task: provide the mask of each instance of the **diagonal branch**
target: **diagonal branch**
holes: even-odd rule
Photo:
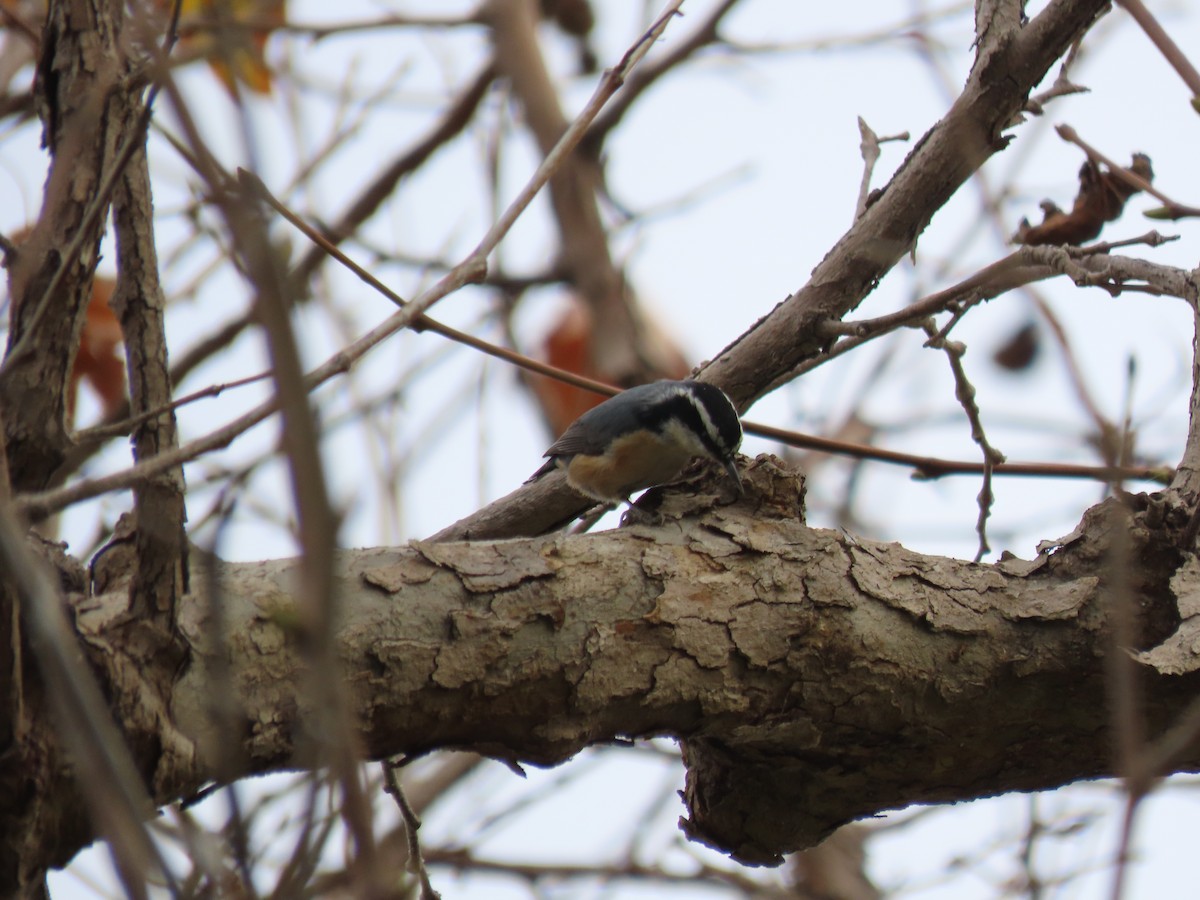
[[[1049,69],[1106,7],[1104,0],[1056,0],[1028,24],[993,47],[986,60],[975,66],[964,90],[948,113],[919,141],[894,177],[816,268],[807,285],[795,293],[714,358],[698,377],[722,387],[743,411],[783,375],[822,353],[828,344],[827,323],[850,313],[913,246],[936,212],[981,164],[1009,143],[1002,132]],[[518,491],[438,533],[441,539],[538,533],[537,528],[558,520],[535,512],[527,492]],[[556,512],[582,511],[584,503],[559,479],[548,495]]]
[[[585,145],[590,155],[598,157],[608,136],[621,122],[637,100],[663,77],[688,60],[701,50],[720,41],[719,27],[723,20],[737,4],[739,0],[722,0],[699,26],[665,53],[641,69],[630,80],[625,91],[591,127],[585,140]]]
[[[177,448],[178,441],[167,355],[165,324],[165,300],[161,286],[153,230],[145,225],[154,220],[149,170],[144,149],[135,154],[119,180],[114,194],[113,219],[117,240],[118,282],[110,304],[120,320],[126,351],[131,410],[136,413],[160,412],[143,419],[133,431],[133,456],[137,462]],[[181,464],[133,486],[137,525],[136,545],[138,558],[131,590],[131,607],[138,616],[173,618],[176,601],[186,592],[186,558],[184,477]]]
[[[985,62],[974,67],[965,88],[948,113],[923,137],[888,184],[817,267],[808,283],[721,353],[703,376],[722,387],[742,409],[751,404],[776,377],[821,352],[825,340],[820,327],[825,320],[840,319],[859,305],[876,284],[912,248],[934,214],[981,164],[1009,144],[1002,131],[1027,100],[1030,91],[1106,5],[1098,0],[1077,3],[1058,0],[990,53]]]
[[[428,543],[339,554],[336,574],[346,600],[334,640],[352,682],[361,742],[371,759],[457,747],[520,763],[554,764],[601,740],[658,735],[683,738],[688,769],[688,832],[748,863],[777,863],[778,854],[812,844],[846,821],[896,806],[1039,788],[1113,772],[1108,746],[1096,737],[1108,726],[1103,655],[1108,612],[1101,577],[1113,535],[1106,506],[1089,512],[1077,532],[1033,560],[984,565],[935,557],[802,524],[802,480],[764,456],[748,469],[746,498],[721,507],[704,490],[667,496],[662,527],[640,526],[584,536],[469,543]],[[207,598],[197,595],[180,627],[193,646],[193,663],[172,690],[173,726],[196,741],[197,754],[175,756],[172,783],[184,792],[209,778],[209,671],[226,670],[234,701],[257,727],[242,739],[243,774],[269,771],[295,758],[296,719],[303,707],[304,658],[293,638],[292,591],[298,563],[213,564],[228,619],[229,645],[214,643],[205,625]],[[1128,580],[1138,611],[1139,646],[1158,646],[1179,623],[1172,588],[1174,527],[1136,498]],[[1190,680],[1142,659],[1148,724],[1156,733],[1194,698]],[[99,611],[83,621],[89,643],[105,647],[107,616]],[[1177,758],[1175,765],[1200,764],[1194,749]]]

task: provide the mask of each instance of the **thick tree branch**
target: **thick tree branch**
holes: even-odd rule
[[[719,385],[743,408],[762,394],[763,388],[804,360],[820,353],[825,341],[821,324],[830,319],[840,319],[855,308],[887,273],[912,248],[934,214],[987,159],[1007,146],[1009,139],[1002,133],[1026,101],[1031,90],[1107,4],[1101,0],[1057,0],[1023,28],[988,39],[986,56],[982,55],[950,111],[919,141],[895,175],[819,265],[805,285],[718,356],[703,377]]]
[[[983,565],[928,556],[802,524],[802,483],[765,457],[748,470],[749,495],[735,506],[722,506],[719,493],[665,494],[664,524],[585,536],[466,544],[431,544],[344,553],[336,565],[341,617],[334,641],[351,686],[362,745],[373,759],[453,747],[534,764],[560,763],[587,745],[620,738],[670,734],[684,740],[688,767],[688,832],[748,862],[775,862],[781,853],[814,844],[838,825],[883,809],[1045,787],[1112,772],[1105,701],[1106,603],[1111,517],[1100,507],[1072,534],[1034,560]],[[230,741],[240,747],[244,775],[308,765],[296,728],[313,704],[296,630],[298,564],[287,561],[213,565],[214,583],[220,587],[227,645],[213,632],[209,597],[201,590],[184,606],[179,625],[193,661],[164,702],[172,754],[140,759],[163,803],[197,788],[228,762]],[[1183,558],[1174,546],[1186,515],[1144,498],[1131,522],[1129,585],[1137,605],[1146,716],[1153,737],[1192,699],[1200,663],[1179,626],[1179,603],[1191,581],[1171,581]],[[120,652],[120,598],[104,595],[76,605],[77,624],[102,674],[119,692],[148,690],[161,682]],[[233,735],[220,727],[213,684],[226,678],[242,724]],[[1200,765],[1196,752],[1178,757],[1177,769]],[[134,735],[133,746],[152,749],[150,735]]]
[[[121,135],[125,133],[129,111],[116,92],[127,72],[125,58],[119,46],[120,12],[109,0],[95,0],[79,4],[51,3],[37,82],[37,99],[44,126],[44,141],[53,156],[39,215],[27,238],[8,260],[11,307],[7,354],[0,372],[0,405],[5,409],[5,437],[9,471],[16,491],[44,487],[71,443],[65,418],[67,379],[74,359],[104,227],[102,183],[112,184],[112,163]]]
[[[829,342],[827,323],[851,312],[912,247],[937,210],[990,156],[1007,146],[1008,139],[1001,134],[1026,102],[1030,91],[1107,5],[1103,0],[1057,0],[1015,34],[989,42],[987,55],[974,67],[966,87],[946,116],[919,141],[898,171],[815,270],[809,282],[713,359],[699,376],[722,387],[743,411],[794,368],[822,353]],[[537,514],[524,518],[532,508],[527,492],[518,490],[437,534],[439,540],[538,534],[548,517]],[[556,514],[585,506],[562,481],[549,499]]]

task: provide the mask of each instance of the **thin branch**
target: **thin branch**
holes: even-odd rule
[[[217,14],[210,14],[206,11],[203,18],[185,23],[179,32],[186,37],[223,32],[265,33],[276,32],[298,35],[320,40],[334,36],[397,28],[449,29],[480,24],[477,16],[389,15],[373,19],[322,25],[283,21],[277,16],[257,16],[235,17]]]
[[[359,226],[374,214],[403,178],[423,165],[437,150],[462,133],[471,120],[495,78],[496,71],[494,62],[489,61],[466,86],[428,135],[404,152],[368,184],[336,223],[325,231],[331,243],[337,244],[355,232]],[[325,256],[314,249],[295,268],[290,278],[303,289]]]
[[[1136,189],[1147,193],[1163,202],[1165,209],[1160,211],[1155,210],[1145,214],[1151,217],[1174,220],[1187,217],[1200,217],[1200,207],[1190,206],[1178,203],[1153,186],[1150,182],[1128,169],[1116,163],[1093,147],[1081,138],[1072,126],[1061,124],[1055,128],[1062,139],[1079,147],[1092,159],[1105,164],[1112,173]],[[1150,213],[1161,213],[1154,216]]]
[[[271,372],[262,372],[233,381],[214,384],[178,398],[133,417],[125,418],[113,423],[103,423],[76,433],[76,441],[81,447],[92,448],[110,439],[129,435],[136,427],[169,411],[173,411],[202,399],[219,397],[225,391],[257,383],[271,377]]]
[[[1135,20],[1169,63],[1174,67],[1193,95],[1193,105],[1200,99],[1200,74],[1191,63],[1181,49],[1161,26],[1152,14],[1140,0],[1116,0],[1117,4],[1125,9]]]
[[[1111,900],[1123,900],[1125,893],[1125,885],[1131,859],[1132,830],[1136,814],[1142,797],[1129,791],[1126,795],[1118,841],[1113,878],[1109,896]]]
[[[466,850],[433,850],[426,850],[428,864],[461,872],[486,872],[508,875],[531,884],[546,880],[558,882],[570,879],[605,880],[634,879],[641,885],[652,883],[687,887],[694,890],[697,884],[709,883],[715,886],[730,887],[758,900],[785,900],[797,897],[796,890],[762,883],[746,876],[740,871],[700,863],[700,872],[680,874],[632,862],[613,865],[584,865],[520,863],[479,857]]]
[[[956,18],[970,12],[974,7],[973,0],[949,3],[940,9],[928,10],[919,7],[916,12],[890,24],[864,31],[857,30],[848,34],[808,37],[798,40],[776,41],[756,41],[727,38],[722,40],[723,45],[736,52],[759,55],[827,52],[842,49],[862,49],[878,44],[895,42],[899,38],[908,38],[918,35],[922,41],[929,42],[928,30],[931,25]]]
[[[422,313],[413,321],[412,330],[419,332],[427,330],[496,358],[533,372],[606,396],[611,396],[619,392],[620,388],[547,364],[505,347],[484,340],[446,325]],[[242,184],[274,209],[313,242],[317,248],[335,259],[363,281],[401,309],[409,303],[342,251],[331,241],[306,222],[296,213],[272,195],[263,182],[251,173],[242,172]]]
[[[913,454],[790,431],[743,420],[744,432],[778,441],[793,447],[841,455],[849,457],[910,467],[915,470],[914,478],[933,479],[954,475],[982,475],[986,469],[983,463],[951,460]],[[1005,462],[992,465],[994,475],[1026,477],[1083,478],[1109,482],[1118,478],[1150,481],[1166,485],[1174,475],[1172,467],[1146,467],[1094,465],[1044,462]]]
[[[1179,239],[1153,232],[1123,241],[1101,243],[1079,248],[1046,246],[1021,248],[980,270],[957,284],[928,296],[900,310],[874,318],[844,322],[831,318],[820,325],[821,335],[830,338],[843,337],[822,352],[772,381],[765,394],[874,339],[903,327],[917,327],[930,316],[943,312],[961,313],[966,307],[992,299],[1008,291],[1061,274],[1070,274],[1080,283],[1094,279],[1090,286],[1105,287],[1105,282],[1118,278],[1124,291],[1137,289],[1125,283],[1125,277],[1146,277],[1152,279],[1155,293],[1188,298],[1188,272],[1168,267],[1153,268],[1154,264],[1106,255],[1111,248],[1136,244],[1155,246]],[[1104,278],[1095,279],[1070,261],[1097,255],[1115,261]]]
[[[401,813],[404,823],[407,840],[408,856],[407,869],[418,877],[421,887],[421,900],[440,900],[441,896],[432,886],[421,848],[418,833],[421,826],[420,818],[406,796],[395,773],[404,763],[385,760],[380,763],[385,781],[385,791],[393,797]]]
[[[582,110],[540,165],[534,175],[481,241],[472,256],[482,262],[511,228],[517,218],[580,142],[607,102],[622,86],[629,75],[663,33],[672,19],[678,14],[683,0],[672,0],[660,16],[623,56],[615,67],[606,70],[600,84]]]
[[[860,115],[857,119],[861,137],[860,150],[864,163],[864,168],[855,213],[856,219],[862,215],[866,208],[869,199],[871,178],[880,154],[880,144],[893,141],[907,141],[910,137],[908,132],[880,138]]]
[[[1029,900],[1042,900],[1045,886],[1037,871],[1034,856],[1039,839],[1045,834],[1046,828],[1039,814],[1037,793],[1030,793],[1028,800],[1029,820],[1025,833],[1022,838],[1020,859],[1024,878],[1024,885],[1022,885]]]
[[[307,374],[303,382],[308,392],[349,368],[374,347],[401,330],[411,327],[432,305],[467,284],[480,281],[487,272],[486,259],[577,144],[608,98],[617,91],[631,70],[663,32],[683,0],[675,0],[649,30],[628,50],[617,67],[608,70],[594,95],[534,173],[519,194],[467,257],[406,307]],[[222,447],[279,410],[279,400],[274,396],[228,424],[173,451],[167,452],[122,471],[54,490],[25,495],[16,504],[23,514],[37,520],[76,502],[126,487]],[[255,193],[252,179],[243,183],[243,189]],[[216,161],[207,160],[204,169],[216,171]],[[213,176],[209,182],[220,186],[226,179]]]
[[[721,40],[718,31],[721,21],[733,8],[739,0],[723,0],[696,29],[678,43],[673,49],[642,69],[635,78],[631,80],[625,93],[603,116],[598,118],[589,130],[587,137],[587,145],[594,153],[598,153],[609,133],[620,124],[626,114],[640,96],[663,76],[704,48]],[[676,9],[682,4],[674,4]]]
[[[972,440],[979,446],[983,454],[982,474],[983,482],[978,498],[979,512],[976,528],[979,538],[979,547],[975,559],[978,563],[990,549],[986,534],[986,522],[989,517],[994,499],[992,488],[992,477],[996,465],[1005,462],[1005,456],[990,444],[983,426],[981,414],[976,399],[976,392],[965,371],[961,360],[967,349],[963,343],[945,340],[929,322],[925,329],[930,338],[928,345],[945,352],[953,374],[955,385],[955,395],[967,416]]]

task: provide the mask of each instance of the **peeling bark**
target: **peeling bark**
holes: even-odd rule
[[[336,653],[352,695],[360,747],[370,758],[458,747],[521,763],[555,765],[592,743],[667,734],[685,746],[689,834],[750,863],[776,863],[781,853],[813,844],[842,823],[891,807],[1045,787],[1112,772],[1103,657],[1107,650],[1111,521],[1103,506],[1089,513],[1078,530],[1034,560],[981,565],[928,556],[803,525],[801,482],[763,459],[748,473],[746,498],[723,506],[717,494],[665,494],[664,524],[589,536],[447,543],[347,552],[338,556]],[[179,599],[176,616],[149,622],[129,616],[129,579],[147,586],[154,611],[166,610],[185,582],[173,556],[142,544],[140,553],[112,550],[110,591],[89,597],[73,560],[57,560],[81,640],[143,776],[159,804],[186,798],[207,782],[310,765],[318,756],[302,737],[315,705],[311,660],[303,649],[296,560],[237,564],[195,561],[190,593]],[[820,348],[824,320],[846,315],[916,240],[934,213],[984,159],[1005,145],[1002,131],[1054,59],[1084,30],[1103,3],[1058,0],[1027,26],[1006,19],[990,29],[964,94],[798,292],[715,363],[710,377],[745,402]],[[77,259],[60,259],[116,138],[106,130],[85,146],[73,116],[93,127],[109,111],[122,63],[102,40],[76,49],[74,28],[107,28],[72,18],[102,8],[117,22],[116,6],[98,1],[54,5],[42,74],[49,143],[55,155],[43,217],[12,265],[13,343],[26,339],[35,361],[10,356],[0,395],[14,485],[22,492],[38,488],[67,444],[61,416],[62,388],[99,236],[86,235]],[[0,893],[29,888],[49,866],[66,862],[93,834],[31,666],[13,658],[23,646],[15,618],[6,614],[4,765],[0,772]],[[1134,565],[1120,579],[1137,599],[1138,646],[1149,735],[1160,734],[1197,691],[1197,565],[1178,545],[1197,476],[1197,392],[1189,447],[1173,494],[1132,499],[1134,525],[1123,537]],[[147,409],[168,393],[152,321],[142,338]],[[35,301],[54,277],[63,278],[53,315],[34,322]],[[155,266],[130,221],[129,269]],[[528,517],[548,508],[532,500],[503,531],[536,530]],[[522,493],[528,499],[553,490],[553,475]],[[149,454],[171,443],[162,433],[147,436]],[[459,523],[460,536],[489,530]],[[1200,765],[1195,750],[1179,767]]]
[[[51,164],[38,221],[8,259],[11,312],[8,348],[0,378],[6,456],[14,494],[44,487],[74,443],[66,416],[66,387],[76,351],[112,192],[116,195],[119,278],[115,300],[131,350],[131,381],[137,411],[163,406],[172,399],[165,366],[164,303],[158,281],[148,174],[141,152],[130,171],[122,170],[127,151],[143,142],[141,84],[132,77],[122,4],[103,0],[50,4],[38,73],[37,92]],[[0,894],[38,890],[46,867],[65,864],[93,835],[94,823],[80,813],[83,798],[60,733],[55,733],[52,690],[35,664],[46,650],[30,633],[30,608],[13,615],[13,586],[4,582],[0,602],[5,727],[0,730]],[[121,665],[101,667],[115,713],[139,762],[155,761],[171,748],[162,743],[163,711],[158,704],[167,697],[181,659],[170,622],[174,599],[182,593],[183,511],[182,479],[168,475],[138,489],[141,518],[136,565],[125,559],[116,575],[122,589],[110,595],[120,614],[113,622],[112,638],[120,644]],[[135,456],[151,455],[174,444],[172,413],[144,424],[135,438]],[[57,548],[40,548],[59,572],[63,592],[83,591],[82,567]]]
[[[337,652],[352,693],[362,752],[371,758],[457,747],[516,762],[550,766],[603,741],[662,734],[682,739],[687,765],[688,833],[749,863],[776,863],[782,853],[813,845],[844,822],[910,803],[958,800],[1112,774],[1104,675],[1109,523],[1104,504],[1089,513],[1077,531],[1035,559],[983,565],[924,555],[802,524],[802,483],[766,457],[748,471],[748,495],[734,506],[721,505],[719,492],[668,495],[661,527],[638,526],[595,535],[362,550],[339,556]],[[227,766],[232,742],[243,775],[301,767],[311,759],[300,724],[313,711],[297,627],[297,563],[286,561],[244,564],[214,563],[183,606],[178,625],[192,660],[167,696],[153,695],[163,681],[125,651],[122,594],[74,600],[78,628],[119,709],[147,708],[130,737],[160,803],[186,796]],[[1147,719],[1155,736],[1195,694],[1200,660],[1187,649],[1176,650],[1180,598],[1195,576],[1173,545],[1186,514],[1156,512],[1141,498],[1131,533]],[[234,733],[219,727],[231,702],[236,712]],[[227,641],[214,628],[217,602]],[[1183,767],[1200,765],[1195,751]]]
[[[104,205],[99,189],[106,167],[111,164],[128,120],[128,105],[118,88],[127,74],[126,59],[119,46],[120,4],[107,0],[50,4],[35,92],[44,126],[44,142],[53,157],[38,218],[8,263],[11,306],[7,351],[0,377],[0,405],[3,409],[8,466],[14,491],[44,488],[71,444],[65,415],[67,379],[73,363],[103,233],[105,216],[89,214],[94,204]]]
[[[111,304],[119,318],[125,339],[132,414],[139,415],[168,407],[172,399],[165,327],[166,304],[159,279],[150,175],[144,149],[137,150],[120,179],[115,193],[113,216],[117,240],[119,278]],[[131,586],[132,610],[137,617],[156,618],[169,622],[174,613],[176,601],[186,588],[183,583],[186,545],[184,479],[181,465],[134,486],[137,527],[136,542],[138,557]],[[169,408],[136,427],[133,436],[134,460],[141,461],[178,446],[175,413]],[[135,96],[130,98],[135,123],[143,107]]]

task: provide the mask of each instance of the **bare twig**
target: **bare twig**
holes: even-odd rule
[[[544,880],[559,882],[569,879],[603,880],[610,883],[616,880],[635,879],[642,886],[657,883],[670,886],[684,886],[695,892],[697,884],[710,884],[716,887],[732,888],[744,896],[767,900],[785,900],[796,897],[796,889],[768,885],[748,877],[740,870],[699,863],[699,872],[673,873],[662,868],[642,865],[635,862],[615,865],[585,865],[520,863],[480,857],[466,850],[426,850],[428,865],[452,870],[504,874],[530,884],[536,884]]]
[[[447,29],[468,26],[476,26],[480,23],[475,16],[430,16],[396,14],[353,22],[345,22],[322,25],[299,22],[283,21],[277,16],[258,16],[234,17],[206,12],[202,20],[186,22],[180,30],[184,36],[221,32],[279,32],[310,37],[318,41],[333,36],[396,28],[414,28]]]
[[[435,303],[469,283],[478,282],[487,272],[486,260],[525,209],[575,147],[608,98],[619,89],[627,75],[667,27],[683,0],[675,0],[646,33],[629,49],[615,68],[609,70],[590,100],[514,200],[468,256],[410,304],[306,375],[303,384],[308,392],[346,370],[370,350],[394,334],[409,327]],[[41,518],[78,501],[124,488],[226,445],[279,410],[278,398],[271,398],[227,425],[176,450],[163,453],[123,471],[54,490],[23,496],[17,507],[30,518]]]
[[[578,298],[590,311],[592,326],[586,355],[592,371],[620,384],[643,381],[663,374],[658,347],[646,332],[625,272],[615,263],[598,199],[604,187],[601,169],[593,148],[589,152],[573,153],[557,170],[548,194],[559,241],[558,254],[566,277]],[[488,0],[480,13],[491,27],[497,68],[504,76],[521,111],[525,128],[543,153],[551,154],[581,121],[569,126],[539,38],[536,4],[520,0]],[[589,104],[597,104],[623,82],[632,62],[647,52],[672,16],[677,15],[680,2],[673,2],[619,65],[606,71]],[[571,140],[570,147],[585,136],[582,132]]]
[[[1045,103],[1062,96],[1090,92],[1089,88],[1075,84],[1069,80],[1068,74],[1078,56],[1082,41],[1082,37],[1074,42],[1050,88],[1036,95],[1031,96],[1025,105],[1024,109],[1034,115],[1043,115]]]
[[[600,84],[579,114],[540,165],[534,175],[479,244],[473,255],[484,260],[511,228],[516,219],[579,143],[610,97],[618,91],[631,72],[665,31],[672,18],[677,15],[683,0],[672,0],[664,11],[623,56],[617,65],[605,72]]]
[[[748,433],[771,439],[794,447],[914,468],[914,478],[934,479],[952,475],[982,475],[986,469],[983,463],[951,460],[905,453],[888,449],[809,435],[743,420],[744,430]],[[1082,478],[1106,481],[1122,478],[1151,481],[1164,484],[1172,478],[1173,470],[1169,467],[1100,466],[1043,462],[1011,463],[1005,462],[992,465],[994,475],[1029,477]]]
[[[1102,287],[1111,293],[1140,288],[1126,283],[1133,279],[1147,280],[1144,292],[1188,298],[1188,273],[1183,270],[1125,257],[1107,257],[1110,248],[1136,244],[1155,246],[1178,239],[1152,231],[1137,238],[1080,247],[1023,247],[982,269],[955,285],[930,295],[900,310],[871,319],[849,321],[827,320],[820,328],[825,337],[844,337],[828,349],[772,382],[771,389],[788,382],[873,339],[902,327],[917,327],[930,316],[945,311],[959,313],[967,307],[996,297],[1008,291],[1060,274],[1068,275],[1080,285]],[[1098,257],[1103,259],[1094,263],[1078,262]]]
[[[723,38],[722,45],[735,52],[758,55],[775,54],[795,54],[803,52],[815,53],[850,48],[859,49],[882,43],[891,43],[900,38],[922,35],[934,24],[940,21],[951,20],[971,11],[974,6],[973,0],[964,2],[951,2],[938,9],[927,9],[923,6],[918,6],[915,12],[893,22],[863,31],[856,30],[849,34],[814,36],[807,36],[798,40],[742,40],[735,37]]]
[[[385,759],[380,765],[384,776],[386,792],[393,797],[401,813],[405,826],[408,848],[407,869],[417,876],[421,886],[421,900],[440,900],[440,894],[433,888],[422,853],[418,834],[421,824],[420,818],[406,796],[395,773],[404,763]]]
[[[885,142],[909,140],[909,133],[905,132],[895,135],[880,138],[870,127],[860,115],[857,119],[861,137],[860,150],[864,163],[864,169],[855,212],[856,220],[865,211],[868,201],[872,174],[880,154],[879,145]]]
[[[1162,54],[1165,59],[1171,64],[1192,93],[1194,105],[1200,97],[1200,74],[1179,47],[1140,0],[1116,0],[1117,4],[1122,7],[1131,15]]]
[[[719,41],[720,37],[718,32],[721,21],[736,5],[739,0],[722,0],[693,32],[680,41],[667,53],[641,69],[635,78],[631,79],[626,92],[590,127],[586,140],[589,148],[594,152],[598,152],[607,136],[622,120],[627,112],[641,95],[662,77],[690,58],[703,48]],[[682,4],[673,4],[676,10]]]
[[[211,385],[175,399],[169,403],[151,409],[138,415],[109,424],[105,423],[78,432],[76,438],[80,446],[91,447],[110,439],[127,435],[137,426],[158,416],[165,412],[177,409],[206,398],[216,398],[226,391],[256,383],[271,378],[271,372],[263,372],[233,381]]]
[[[1046,830],[1039,813],[1037,793],[1031,793],[1028,798],[1029,822],[1021,844],[1021,863],[1024,876],[1023,887],[1029,900],[1041,900],[1044,894],[1044,885],[1037,871],[1034,855],[1039,840]]]
[[[1166,206],[1162,213],[1151,217],[1175,220],[1180,218],[1200,216],[1200,207],[1190,206],[1178,203],[1153,186],[1150,182],[1125,167],[1119,165],[1093,147],[1081,138],[1072,126],[1060,124],[1055,129],[1062,139],[1079,147],[1091,158],[1106,165],[1112,173],[1136,189],[1147,193],[1161,201]]]
[[[419,332],[427,330],[469,347],[527,370],[606,396],[611,396],[618,392],[618,388],[542,362],[510,349],[484,340],[444,324],[424,314],[414,320],[412,330]],[[402,310],[408,303],[367,270],[352,259],[328,239],[275,197],[257,177],[245,173],[242,177],[243,185],[255,193],[316,244],[318,249],[328,254]]]
[[[1120,829],[1112,884],[1109,896],[1111,900],[1123,900],[1125,893],[1125,886],[1132,855],[1131,851],[1133,826],[1143,795],[1136,795],[1127,788]]]
[[[945,352],[953,374],[955,385],[955,394],[968,419],[972,439],[980,448],[983,454],[982,485],[978,498],[979,512],[976,529],[979,536],[979,547],[975,559],[978,563],[990,549],[986,534],[986,522],[990,514],[994,496],[991,485],[995,466],[1006,461],[1004,455],[989,443],[983,425],[981,415],[975,398],[976,392],[968,377],[962,364],[962,357],[967,349],[964,344],[947,340],[936,332],[932,325],[927,325],[926,331],[930,338],[928,345]]]
[[[1080,403],[1091,419],[1097,434],[1107,433],[1113,426],[1103,414],[1088,385],[1068,336],[1052,306],[1033,285],[1040,277],[1028,277],[1021,285],[1030,297],[1058,343],[1063,366]],[[1008,244],[1010,229],[999,215],[1004,199],[992,188],[986,168],[975,171],[972,179],[981,195],[981,207],[985,215],[981,221],[989,222],[998,241]],[[1047,95],[1062,85],[1069,84],[1068,75],[1083,50],[1085,34],[1080,33],[1074,40]],[[953,97],[957,86],[936,54],[924,52],[920,55],[937,76],[949,100]],[[993,288],[977,299],[967,296],[953,307],[948,307],[957,320],[971,306],[997,295]],[[1105,253],[1117,242],[1102,242],[1078,249],[1081,256],[1096,252]],[[1155,232],[1147,234],[1151,246],[1156,246],[1164,239]],[[1074,256],[1076,248],[1064,248]],[[947,258],[954,259],[958,255],[952,251]],[[1050,98],[1040,95],[1030,101]],[[1038,260],[1048,259],[1039,255]],[[1002,287],[1004,275],[998,288]],[[1051,270],[1058,273],[1061,268]]]
[[[375,213],[387,198],[392,195],[400,181],[427,161],[436,151],[462,132],[471,120],[495,78],[496,70],[493,62],[489,62],[469,81],[428,135],[399,156],[367,185],[333,226],[325,230],[330,244],[337,244],[356,231],[358,227]],[[290,277],[302,290],[324,258],[324,254],[314,248],[295,268]]]

